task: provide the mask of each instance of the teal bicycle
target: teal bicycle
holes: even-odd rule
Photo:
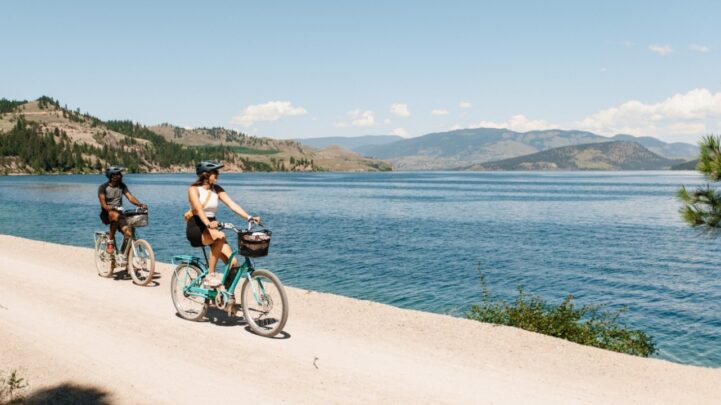
[[[254,222],[249,222],[247,229],[242,230],[230,223],[219,223],[219,229],[233,230],[238,236],[238,249],[231,254],[224,268],[221,285],[214,288],[207,288],[203,282],[208,273],[206,249],[202,247],[205,261],[201,258],[188,255],[177,255],[173,257],[174,269],[171,280],[171,294],[173,302],[179,316],[187,320],[198,321],[204,318],[210,305],[227,312],[229,316],[235,316],[240,302],[244,319],[254,333],[267,337],[275,336],[282,331],[287,321],[289,308],[286,293],[280,280],[270,270],[256,268],[251,258],[261,257],[267,255],[271,237],[271,231],[261,227],[254,227]],[[230,266],[236,256],[242,264],[238,266]],[[242,288],[238,287],[242,279]]]

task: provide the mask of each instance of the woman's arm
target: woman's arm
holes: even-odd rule
[[[199,199],[199,193],[194,188],[196,187],[191,186],[188,190],[188,197],[191,208],[194,214],[198,216],[205,225],[210,228],[211,223],[205,214],[202,204]]]
[[[251,216],[239,205],[233,201],[230,197],[223,189],[218,189],[218,195],[219,199],[224,203],[235,213],[246,220],[250,220]]]

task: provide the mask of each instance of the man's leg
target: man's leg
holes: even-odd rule
[[[108,218],[110,223],[109,226],[109,236],[110,242],[107,248],[107,252],[110,253],[114,252],[115,244],[115,234],[118,227],[119,212],[110,210],[108,214]]]

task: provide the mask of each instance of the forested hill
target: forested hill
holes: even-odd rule
[[[366,158],[332,148],[320,150],[291,141],[254,137],[236,131],[220,128],[186,130],[167,124],[151,128],[128,120],[103,121],[78,109],[72,111],[50,97],[42,97],[32,102],[0,99],[0,174],[42,173],[84,173],[97,172],[111,164],[120,164],[135,172],[177,172],[192,171],[196,162],[205,158],[223,161],[229,171],[366,171],[391,170],[390,165],[380,160]],[[184,135],[190,134],[192,142],[182,139]]]
[[[587,144],[554,148],[533,154],[492,162],[477,164],[462,168],[462,170],[598,170],[660,170],[667,169],[683,160],[673,160],[662,157],[650,151],[636,142],[618,141]]]

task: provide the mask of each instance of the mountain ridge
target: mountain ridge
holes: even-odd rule
[[[667,159],[652,152],[637,142],[618,141],[565,146],[546,150],[532,154],[497,161],[475,164],[470,166],[459,168],[459,170],[492,171],[496,170],[511,171],[538,170],[666,170],[683,161]]]
[[[629,135],[617,135],[616,139],[602,136],[587,131],[569,130],[550,130],[519,132],[501,128],[473,128],[427,134],[419,137],[401,140],[370,148],[363,155],[391,161],[400,170],[444,170],[486,162],[496,161],[530,154],[559,147],[592,143],[602,143],[617,140],[632,140],[643,145],[652,152],[667,158],[689,160],[695,157],[698,152],[697,147],[689,144],[679,143],[668,144],[655,138],[647,137],[636,138]]]

